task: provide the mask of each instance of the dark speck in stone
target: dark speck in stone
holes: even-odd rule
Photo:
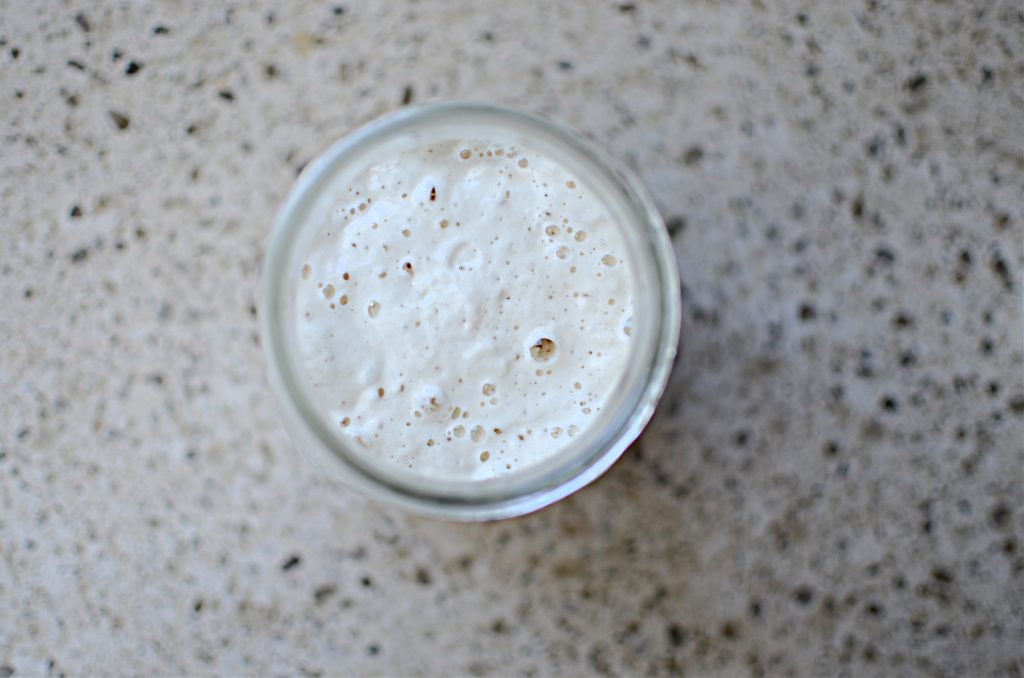
[[[489,31],[482,34],[482,39],[487,42],[491,42],[494,40],[494,36],[492,32]]]
[[[201,599],[197,599],[194,604],[193,606],[194,612],[198,613],[202,610],[204,603],[205,602]]]
[[[884,396],[881,401],[881,405],[882,409],[888,412],[895,412],[899,409],[898,402],[894,397],[890,396]]]
[[[362,587],[368,588],[372,587],[373,583],[372,579],[368,576],[364,576],[361,580]]]
[[[804,586],[800,586],[793,592],[793,597],[799,605],[807,605],[814,599],[814,592],[810,587]]]
[[[993,527],[1000,529],[1007,527],[1010,521],[1010,509],[1004,504],[1000,503],[993,508],[990,514],[990,522]]]
[[[666,222],[666,227],[669,233],[670,237],[674,237],[685,230],[687,226],[687,221],[685,217],[681,216],[672,216]]]
[[[804,13],[799,13],[796,15],[797,23],[802,26],[806,25],[808,21],[808,16]]]
[[[801,321],[808,321],[812,320],[816,318],[816,310],[812,305],[805,303],[800,306],[798,315]]]
[[[902,353],[900,360],[900,364],[904,367],[912,367],[916,362],[917,358],[914,352],[909,350]]]
[[[346,10],[344,6],[338,5],[332,6],[332,13],[336,16],[340,16],[344,14]]]
[[[837,456],[839,449],[839,445],[834,441],[827,441],[823,448],[823,453],[826,455],[824,456],[833,457]]]
[[[426,586],[430,585],[432,581],[432,578],[429,572],[424,568],[421,567],[417,569],[415,574],[417,583],[421,585]]]
[[[9,678],[15,674],[15,670],[8,666],[4,665],[0,667],[0,678]]]
[[[297,555],[291,555],[281,566],[282,571],[287,571],[297,566],[301,563],[301,557]]]
[[[278,76],[278,71],[277,67],[273,64],[267,64],[264,68],[264,72],[267,79],[274,79]]]
[[[17,440],[22,440],[28,436],[30,432],[30,428],[23,428],[16,433]]]
[[[566,60],[562,60],[557,62],[559,69],[563,71],[567,71],[572,70],[573,66],[572,62]]]
[[[405,86],[402,97],[401,101],[402,105],[409,105],[413,100],[414,94],[412,84]]]
[[[623,3],[618,6],[619,13],[630,13],[636,11],[636,5],[632,3]]]
[[[78,263],[85,260],[88,256],[88,251],[84,248],[80,248],[73,253],[70,260],[74,263]]]
[[[313,594],[315,602],[319,604],[322,603],[332,596],[337,592],[337,587],[332,584],[327,584],[316,588]]]
[[[66,61],[66,65],[77,70],[84,71],[86,67],[82,63],[74,59],[70,59]]]
[[[691,166],[700,162],[704,155],[703,149],[698,146],[692,146],[684,153],[683,160],[687,166]]]
[[[20,54],[20,49],[18,48],[11,48],[9,52],[11,57],[15,60],[19,58]]]
[[[69,213],[71,218],[78,218],[82,216],[82,209],[77,205],[73,205]]]
[[[170,33],[170,29],[163,25],[156,25],[152,30],[153,35],[165,35]]]
[[[492,623],[491,628],[492,633],[499,635],[507,632],[508,628],[507,623],[502,619],[497,619]]]
[[[892,323],[895,328],[902,329],[912,326],[914,323],[913,318],[904,312],[899,312],[894,317]]]
[[[735,434],[734,439],[736,446],[740,447],[744,447],[748,440],[748,432],[741,430]]]
[[[75,15],[75,20],[79,27],[85,32],[90,32],[90,24],[86,16],[82,12]]]
[[[687,632],[678,624],[672,623],[666,629],[669,642],[674,647],[680,647],[687,641]]]
[[[877,260],[886,263],[892,263],[895,261],[896,257],[895,253],[889,248],[884,246],[881,246],[876,249],[875,256]]]
[[[135,75],[137,73],[142,69],[142,65],[135,61],[130,61],[127,65],[125,69],[125,74],[129,76]]]
[[[34,293],[32,289],[27,287],[24,291],[24,298],[28,299],[32,298],[32,297]]]
[[[736,640],[740,635],[740,630],[737,624],[731,621],[726,621],[721,628],[721,633],[722,637],[728,640]]]
[[[999,277],[1007,290],[1012,290],[1013,284],[1013,277],[1005,260],[999,251],[993,253],[990,264],[993,273]]]
[[[369,655],[374,656],[378,655],[380,652],[380,646],[376,644],[372,644],[368,646],[367,651]]]
[[[909,91],[916,92],[923,89],[928,84],[928,75],[921,73],[919,73],[907,80],[904,87]]]
[[[882,616],[884,613],[884,609],[879,603],[875,602],[871,602],[866,605],[865,611],[869,614],[873,616]]]
[[[953,582],[954,578],[953,574],[945,568],[941,567],[934,567],[931,574],[934,580],[944,584],[948,584]]]
[[[651,41],[650,37],[645,35],[640,35],[636,40],[636,44],[641,50],[645,50],[649,49],[651,45]]]
[[[859,219],[863,216],[865,204],[863,194],[861,193],[856,196],[851,203],[851,213],[854,218]]]
[[[1017,395],[1009,400],[1008,405],[1011,411],[1019,415],[1024,414],[1024,395]]]
[[[218,91],[218,96],[222,99],[229,101],[234,101],[235,97],[232,91],[226,89]]]
[[[884,149],[885,145],[885,142],[881,135],[876,135],[865,146],[867,154],[871,157],[878,157]]]
[[[119,49],[115,48],[111,53],[111,57],[112,61],[116,62],[120,60],[123,56],[123,51]]]
[[[119,130],[124,130],[128,128],[130,124],[130,119],[126,115],[114,111],[110,111],[109,114],[111,118]]]

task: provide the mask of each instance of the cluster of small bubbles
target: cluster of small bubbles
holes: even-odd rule
[[[323,289],[323,294],[325,298],[330,299],[332,298],[335,292],[335,288],[332,284],[327,284]]]
[[[559,438],[563,431],[560,427],[555,427],[551,429],[550,434],[552,438]]]
[[[568,436],[573,437],[581,431],[577,425],[573,424],[568,427]]]
[[[485,383],[482,387],[482,393],[487,396],[493,395],[496,390],[496,386],[491,383]]]
[[[482,426],[476,424],[471,430],[470,435],[472,442],[480,442],[483,438],[485,434],[485,431]]]

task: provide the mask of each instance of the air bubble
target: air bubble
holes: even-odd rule
[[[554,355],[556,348],[555,342],[548,338],[540,338],[534,345],[530,347],[530,353],[534,360],[541,362],[547,361]]]
[[[323,293],[324,297],[328,299],[332,298],[335,292],[335,288],[332,284],[327,284],[323,289]]]
[[[482,387],[482,393],[487,396],[493,395],[496,390],[496,386],[491,383],[485,383]]]
[[[553,237],[557,236],[560,232],[558,227],[555,225],[549,225],[545,227],[545,232],[548,236]]]
[[[610,267],[617,264],[617,259],[613,255],[607,254],[601,258],[601,262],[605,265]]]

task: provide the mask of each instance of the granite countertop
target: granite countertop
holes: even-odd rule
[[[1024,272],[1024,19],[1019,2],[750,2],[735,3],[345,2],[338,3],[46,2],[4,3],[0,14],[0,677],[47,674],[661,674],[1020,675],[1024,669],[1024,477]],[[638,171],[668,220],[684,283],[683,343],[668,391],[646,434],[602,480],[548,510],[508,522],[462,525],[412,517],[327,483],[290,447],[265,379],[255,316],[263,236],[296,174],[314,154],[358,124],[404,104],[452,98],[486,99],[533,108],[578,128]]]

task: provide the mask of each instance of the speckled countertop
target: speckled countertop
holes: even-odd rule
[[[7,2],[0,10],[0,675],[144,673],[177,674],[1021,674],[1024,582],[1024,339],[1022,333],[1024,142],[1024,16],[1019,2],[947,2],[527,3],[381,2],[224,4],[140,2]],[[549,510],[501,524],[458,525],[411,517],[326,483],[290,447],[265,381],[255,313],[260,248],[274,211],[307,159],[356,125],[404,103],[470,97],[512,103],[548,113],[591,136],[639,171],[668,219],[684,282],[683,342],[669,391],[643,439],[601,481]]]

